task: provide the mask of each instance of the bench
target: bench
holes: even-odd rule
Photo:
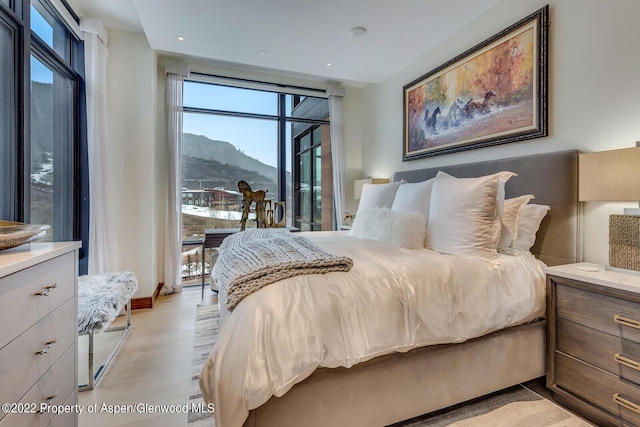
[[[127,271],[122,273],[111,273],[100,275],[82,276],[78,277],[78,335],[88,335],[89,342],[88,347],[88,384],[79,385],[78,391],[92,390],[97,383],[121,345],[128,333],[131,325],[130,301],[138,286],[137,277],[132,273]],[[122,336],[111,351],[104,364],[94,374],[94,333],[118,331],[123,331]],[[113,321],[123,310],[127,313],[126,325],[122,326],[109,328]]]

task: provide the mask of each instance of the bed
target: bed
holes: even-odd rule
[[[487,262],[477,261],[489,273],[463,273],[471,268],[455,257],[418,250],[412,258],[410,249],[399,249],[391,253],[382,243],[367,241],[339,232],[319,233],[314,240],[329,250],[354,257],[354,269],[360,264],[360,274],[372,274],[393,264],[403,266],[400,270],[390,270],[386,278],[370,281],[367,288],[369,305],[349,299],[359,292],[355,286],[342,286],[326,292],[312,292],[305,276],[290,278],[262,289],[246,298],[229,314],[224,310],[219,340],[201,375],[201,386],[205,399],[216,404],[216,419],[218,427],[251,426],[360,426],[387,425],[440,409],[545,375],[544,277],[539,261],[525,254],[517,256],[501,254]],[[415,183],[434,178],[439,170],[459,178],[484,176],[510,170],[518,175],[509,178],[505,187],[505,199],[533,193],[536,203],[550,206],[551,210],[544,218],[530,252],[547,265],[577,262],[580,253],[579,222],[577,195],[577,151],[561,152],[438,168],[396,173],[393,181]],[[315,321],[304,318],[305,309],[295,315],[292,304],[313,307],[324,299],[327,307],[333,305],[338,294],[359,311],[371,311],[365,321],[346,308],[336,324],[331,314],[321,317],[329,328],[340,329],[348,339],[331,347],[328,339],[315,329]],[[426,266],[447,265],[461,289],[447,291],[449,283],[439,283],[442,293],[426,292],[419,273],[409,277],[407,265],[412,263]],[[272,348],[273,327],[281,328],[270,316],[275,309],[287,313],[298,334],[281,349]],[[441,307],[444,316],[460,317],[460,322],[443,330],[432,318]],[[239,369],[246,361],[238,359],[237,347],[250,354],[244,358],[260,360],[257,371]],[[500,277],[493,288],[473,286],[483,275]],[[478,312],[472,323],[456,308],[450,312],[452,302]],[[358,272],[317,274],[327,290],[336,276]],[[297,358],[296,351],[302,347],[308,348],[312,360]],[[275,297],[278,287],[299,295],[289,298]],[[252,382],[267,382],[267,392],[249,387]],[[530,275],[538,287],[518,288]],[[383,258],[390,254],[385,262],[366,263],[366,259]],[[396,313],[389,319],[376,318],[383,313]],[[408,339],[399,344],[394,335],[405,335]],[[300,330],[311,331],[312,339],[300,334]],[[407,301],[412,302],[414,311],[406,309]],[[398,298],[389,298],[385,291],[395,293]],[[343,244],[340,239],[350,239],[350,244]],[[227,296],[222,292],[222,304]]]

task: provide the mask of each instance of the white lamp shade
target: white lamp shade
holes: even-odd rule
[[[365,178],[367,179],[354,180],[354,200],[360,200],[362,193],[362,191],[364,184],[381,184],[388,183],[390,179],[382,178]]]

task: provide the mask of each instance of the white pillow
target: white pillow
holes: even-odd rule
[[[523,208],[518,225],[518,233],[514,242],[513,246],[518,249],[529,251],[535,242],[537,232],[543,219],[547,214],[551,207],[545,205],[527,204]]]
[[[348,234],[359,238],[382,241],[397,246],[412,249],[423,248],[426,230],[426,219],[425,215],[413,212],[396,212],[386,208],[359,209],[351,229]]]
[[[425,246],[442,253],[465,256],[475,256],[487,258],[494,258],[497,254],[497,247],[501,230],[501,218],[504,199],[504,184],[508,179],[516,174],[509,172],[502,172],[477,178],[456,178],[440,171],[437,175],[433,185],[431,197],[429,219]]]
[[[426,216],[428,221],[429,208],[432,188],[435,178],[433,178],[428,180],[416,183],[406,183],[401,185],[397,191],[391,209],[392,211],[401,212],[417,212]]]
[[[365,184],[363,185],[361,197],[356,217],[359,213],[361,209],[384,208],[382,207],[391,208],[397,191],[399,186],[406,181],[400,181],[384,184]]]
[[[531,195],[524,195],[518,197],[507,199],[504,202],[503,214],[501,219],[502,223],[502,229],[498,246],[498,250],[507,248],[511,248],[513,243],[517,237],[518,229],[518,225],[521,213],[524,207],[535,196]]]

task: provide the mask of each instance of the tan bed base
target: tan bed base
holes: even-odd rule
[[[384,426],[450,406],[545,375],[545,320],[536,322],[495,332],[484,337],[457,344],[432,346],[380,357],[350,368],[320,369],[280,398],[273,397],[262,406],[250,412],[244,427],[271,427]]]

